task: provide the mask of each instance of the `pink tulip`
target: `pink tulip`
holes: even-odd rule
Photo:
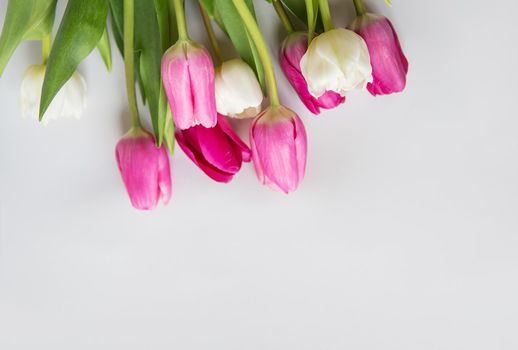
[[[253,121],[250,131],[250,136],[252,152],[252,157],[258,178],[261,183],[267,185],[273,189],[288,193],[296,190],[299,184],[303,179],[305,171],[307,152],[307,139],[304,125],[296,113],[283,106],[274,106],[265,110]]]
[[[166,51],[162,59],[161,67],[163,83],[169,102],[176,127],[183,130],[197,125],[201,125],[208,128],[213,127],[217,122],[217,117],[215,97],[214,66],[211,57],[206,49],[201,45],[188,41],[179,41]]]
[[[170,169],[168,154],[164,146],[156,149],[154,137],[148,132],[141,128],[133,128],[117,143],[116,150],[116,158],[121,175],[132,204],[136,208],[142,210],[147,210],[154,209],[161,198],[165,205],[169,202],[172,192]]]
[[[332,109],[345,102],[345,98],[333,91],[328,91],[318,98],[312,96],[308,89],[308,85],[301,71],[300,62],[308,48],[308,42],[306,33],[297,32],[289,35],[284,41],[281,47],[280,54],[280,65],[285,75],[299,96],[302,101],[312,113],[318,115],[320,112],[320,108],[328,109]]]
[[[401,48],[397,34],[391,23],[387,18],[373,14],[367,13],[356,18],[351,25],[350,28],[361,36],[367,44],[371,60],[371,64],[373,69],[373,82],[368,84],[367,89],[373,96],[389,94],[403,91],[406,85],[406,77],[408,70],[408,62]]]
[[[185,153],[197,166],[211,178],[218,182],[227,183],[232,180],[234,175],[240,170],[243,161],[248,163],[251,158],[251,152],[248,146],[236,135],[231,126],[224,116],[218,114],[218,121],[216,126],[212,128],[206,128],[202,126],[197,126],[184,130],[176,130],[176,140]]]

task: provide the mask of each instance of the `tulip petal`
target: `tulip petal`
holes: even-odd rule
[[[240,59],[233,59],[224,62],[221,66],[216,69],[215,85],[216,89],[216,104],[218,113],[234,118],[256,117],[257,113],[243,113],[248,110],[257,111],[261,106],[263,99],[263,94],[260,85],[254,72],[247,63]]]
[[[306,135],[303,124],[295,113],[282,106],[271,107],[256,118],[251,128],[251,133],[252,155],[258,178],[260,182],[274,189],[278,189],[285,193],[293,192],[298,186],[304,175],[306,160]]]
[[[198,125],[202,125],[206,127],[213,127],[217,122],[216,107],[214,85],[214,69],[212,60],[206,49],[202,46],[188,41],[179,41],[169,49],[166,52],[163,57],[161,66],[163,83],[169,102],[175,123],[178,129],[186,129]]]
[[[301,71],[300,63],[308,48],[307,34],[303,33],[294,33],[287,37],[282,44],[280,55],[280,64],[282,69],[288,80],[298,95],[309,111],[316,115],[320,114],[320,108],[332,109],[344,102],[346,98],[332,91],[327,91],[317,99],[309,92],[307,83]]]
[[[58,92],[47,109],[42,120],[42,125],[47,125],[49,121],[64,118],[68,118],[72,117],[78,119],[82,116],[83,112],[86,107],[86,84],[82,76],[76,71],[72,76],[63,86]],[[39,108],[42,88],[46,67],[45,65],[31,65],[25,73],[20,90],[20,102],[22,113],[22,117],[37,120],[39,120]]]
[[[215,97],[214,68],[212,60],[206,49],[202,47],[199,47],[188,55],[189,63],[190,89],[191,88],[192,103],[194,107],[193,116],[195,125],[201,125],[207,128],[214,127],[217,122],[217,117]]]
[[[164,88],[167,96],[176,127],[180,129],[185,129],[195,125],[193,121],[193,106],[192,102],[193,98],[191,92],[191,82],[189,74],[189,64],[186,56],[183,51],[182,43],[177,43],[164,54],[162,61],[162,75]]]
[[[301,182],[303,180],[305,173],[307,157],[307,136],[306,131],[301,119],[297,116],[293,119],[295,134],[295,146],[298,168],[298,182]]]
[[[358,33],[365,41],[369,50],[373,72],[373,79],[372,83],[367,84],[367,90],[373,95],[383,95],[395,93],[403,91],[406,85],[406,76],[408,72],[408,62],[403,52],[396,32],[392,24],[387,18],[369,13],[358,17],[354,20],[350,27]]]
[[[262,116],[261,114],[255,118],[250,126],[249,135],[252,159],[257,178],[261,184],[265,184],[265,176],[263,167],[261,159],[259,156],[259,151],[257,148],[255,141],[255,132],[256,126],[258,122]],[[267,109],[263,114],[268,111]]]
[[[316,115],[320,114],[320,110],[319,105],[317,99],[310,94],[308,90],[308,86],[304,78],[301,73],[284,58],[284,55],[281,55],[280,63],[283,71],[290,83],[301,100],[311,113]]]
[[[72,76],[65,84],[62,88],[61,91],[64,95],[63,99],[62,116],[67,117],[72,117],[76,119],[80,119],[84,109],[86,108],[86,104],[87,88],[86,83],[82,76],[78,72],[74,72]]]
[[[283,192],[288,193],[296,188],[298,181],[298,166],[296,163],[297,156],[296,155],[293,136],[294,132],[291,122],[287,121],[283,121],[275,124],[258,123],[254,130],[256,146],[259,154],[260,160],[267,178],[267,185],[272,183],[280,188]],[[293,172],[296,168],[297,172]]]
[[[169,158],[168,154],[166,150],[165,145],[162,145],[159,150],[158,159],[158,180],[160,195],[164,204],[168,204],[171,198],[172,194],[172,188]]]
[[[342,28],[336,28],[320,35],[313,39],[306,53],[302,58],[300,63],[302,73],[308,85],[309,90],[312,95],[316,97],[321,97],[327,91],[333,91],[343,96],[349,91],[361,87],[365,87],[367,83],[372,80],[372,68],[370,63],[369,52],[367,46],[361,36],[350,30]]]
[[[184,152],[188,157],[194,163],[208,176],[215,181],[223,183],[229,183],[233,178],[234,174],[228,173],[221,170],[215,167],[207,162],[204,157],[198,150],[196,146],[189,142],[189,139],[185,137],[184,133],[180,131],[177,131],[176,136],[176,140]]]
[[[346,98],[337,93],[333,91],[326,91],[323,95],[318,98],[318,102],[321,108],[328,109],[332,109],[345,102]]]
[[[171,194],[171,184],[169,166],[169,161],[164,147],[157,149],[155,145],[154,137],[150,134],[142,129],[132,129],[129,133],[118,142],[116,148],[116,157],[118,166],[124,183],[132,204],[135,208],[143,210],[150,210],[156,207],[161,195],[165,204],[168,202]]]
[[[213,128],[206,128],[199,126],[183,132],[190,135],[193,130],[191,140],[197,142],[197,148],[204,157],[206,161],[215,167],[227,173],[235,174],[240,170],[242,161],[241,152],[235,152],[228,137],[221,129],[218,125]]]
[[[234,131],[232,127],[223,115],[218,115],[218,125],[221,129],[231,141],[231,143],[235,150],[240,153],[243,161],[246,162],[251,162],[251,151],[249,147],[244,143]]]

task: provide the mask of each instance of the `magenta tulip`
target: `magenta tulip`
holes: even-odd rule
[[[252,157],[257,175],[260,182],[274,189],[287,193],[294,191],[303,179],[305,171],[307,152],[307,137],[303,123],[296,113],[283,106],[272,106],[261,113],[253,122],[250,129],[250,134]]]
[[[210,55],[204,47],[190,41],[179,41],[166,51],[162,59],[161,67],[163,83],[169,102],[176,127],[181,130],[200,125],[209,128],[217,124],[217,117],[215,97],[214,66]]]
[[[234,175],[241,169],[242,162],[249,162],[251,158],[251,152],[248,146],[236,135],[231,126],[224,116],[218,114],[218,121],[216,126],[212,128],[206,128],[202,126],[197,126],[184,130],[176,130],[176,140],[185,153],[197,166],[211,178],[218,182],[227,183],[232,180]]]
[[[312,96],[308,89],[308,85],[301,71],[300,62],[308,48],[307,33],[296,32],[288,36],[284,41],[281,47],[280,54],[280,65],[285,75],[307,108],[314,114],[318,115],[321,108],[327,109],[331,109],[345,102],[345,98],[333,91],[328,91],[318,98]]]
[[[408,72],[408,62],[401,48],[397,34],[391,23],[387,18],[373,14],[367,13],[356,18],[351,25],[350,28],[361,36],[365,41],[368,47],[373,71],[373,82],[367,85],[368,91],[373,95],[384,95],[403,91],[406,85],[406,76]]]
[[[116,150],[116,158],[121,175],[132,204],[136,208],[142,210],[150,210],[156,207],[160,198],[166,205],[171,198],[172,190],[169,160],[167,152],[164,146],[157,148],[155,144],[155,139],[150,133],[141,128],[133,128],[117,143]]]

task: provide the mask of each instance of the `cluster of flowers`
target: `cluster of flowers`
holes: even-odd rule
[[[306,164],[307,144],[306,130],[299,115],[279,102],[273,69],[267,55],[261,57],[266,73],[269,94],[267,99],[252,68],[240,58],[230,59],[216,65],[207,49],[190,39],[185,30],[180,30],[180,39],[162,56],[161,71],[163,84],[176,129],[175,138],[182,150],[204,173],[217,182],[228,183],[241,168],[243,162],[253,162],[259,182],[287,194],[297,189],[304,176]],[[348,28],[333,28],[327,8],[321,12],[325,30],[317,35],[294,31],[290,23],[284,22],[289,34],[280,47],[279,60],[283,72],[308,110],[316,116],[323,109],[332,109],[344,103],[348,92],[354,89],[365,88],[374,96],[400,92],[405,88],[408,64],[393,26],[387,18],[365,12],[360,0],[354,0],[358,15]],[[171,198],[172,188],[169,158],[165,145],[156,148],[154,135],[144,129],[138,120],[116,146],[117,163],[132,204],[137,209],[147,210],[155,208],[160,199],[166,204]],[[36,115],[39,104],[39,94],[30,92],[41,88],[45,66],[34,66],[28,72],[22,86],[23,114]],[[80,106],[84,106],[83,96],[84,83],[77,72],[63,89],[50,108],[67,109],[66,96],[81,100]],[[227,118],[243,119],[254,118],[250,128],[250,147],[245,144],[234,131]],[[259,51],[264,54],[267,50],[256,23],[247,23],[247,29]],[[287,18],[281,5],[273,0],[282,20]],[[240,14],[247,15],[239,0],[233,0]],[[77,115],[77,110],[67,114]],[[179,17],[179,26],[184,19]]]

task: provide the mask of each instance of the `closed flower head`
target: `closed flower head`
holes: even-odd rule
[[[148,132],[141,128],[137,127],[132,129],[117,143],[116,150],[116,158],[121,175],[132,204],[136,209],[145,210],[150,210],[156,207],[160,199],[166,204],[170,201],[172,189],[169,160],[167,152],[164,145],[159,148],[156,147],[154,137]]]
[[[367,13],[357,17],[349,27],[360,35],[366,41],[370,55],[373,72],[373,81],[367,85],[368,91],[373,95],[384,95],[403,91],[406,85],[406,76],[408,72],[408,62],[401,48],[397,34],[391,23],[387,18],[373,14]]]
[[[367,46],[364,40],[357,34],[353,31],[341,28],[333,29],[321,34],[313,39],[306,53],[301,60],[300,64],[302,73],[306,80],[311,94],[315,97],[320,97],[327,91],[333,91],[343,96],[349,91],[359,88],[363,88],[366,84],[372,80],[372,70]]]
[[[273,189],[288,193],[296,190],[304,177],[306,164],[307,150],[307,137],[303,123],[296,113],[283,106],[272,106],[263,111],[253,122],[250,131],[250,139],[252,151],[252,158],[259,181]]]
[[[260,112],[263,99],[263,94],[259,83],[254,72],[247,63],[240,59],[233,59],[224,62],[221,66],[216,69],[215,82],[215,88],[217,112],[223,115],[235,118],[247,118],[254,117]]]
[[[321,108],[327,109],[331,109],[345,102],[345,98],[337,93],[332,91],[327,91],[318,98],[314,97],[308,90],[308,85],[301,71],[300,63],[302,58],[307,51],[308,47],[308,39],[306,33],[297,32],[289,35],[284,41],[280,50],[280,65],[285,75],[308,110],[314,114],[319,114]]]
[[[250,150],[248,146],[236,135],[228,121],[222,115],[218,115],[218,122],[216,126],[212,128],[206,128],[202,126],[196,126],[188,129],[176,131],[176,139],[178,143],[187,156],[204,172],[211,178],[216,181],[226,183],[232,180],[234,176],[241,168],[242,162],[249,162],[251,158]]]
[[[176,127],[180,129],[186,129],[197,125],[201,125],[208,128],[216,125],[217,117],[215,97],[214,74],[214,67],[210,55],[204,47],[188,40],[181,40],[166,51],[163,57],[161,66],[163,83],[169,102],[175,123]]]
[[[49,121],[63,118],[74,118],[79,120],[86,106],[86,84],[83,78],[77,71],[72,76],[63,86],[54,98],[43,117],[42,122],[45,126]],[[41,93],[46,69],[46,65],[31,65],[26,71],[21,85],[20,94],[20,101],[23,118],[39,120],[39,113]]]

